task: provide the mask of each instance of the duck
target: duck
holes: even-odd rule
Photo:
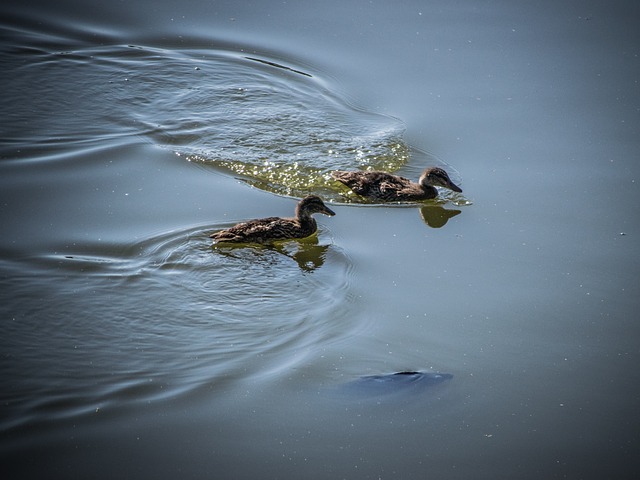
[[[438,167],[429,167],[424,170],[417,184],[406,178],[381,171],[333,171],[331,174],[333,178],[347,186],[355,193],[366,198],[388,202],[418,201],[436,198],[438,194],[436,186],[447,188],[455,192],[462,192],[462,189],[452,182],[445,170]]]
[[[295,217],[290,218],[272,217],[251,220],[237,224],[229,228],[210,234],[215,243],[270,243],[277,240],[298,239],[309,237],[317,231],[317,224],[312,215],[316,213],[321,213],[328,216],[334,216],[335,212],[328,208],[320,197],[316,195],[309,195],[298,202],[295,211]]]

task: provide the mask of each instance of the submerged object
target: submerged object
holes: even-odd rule
[[[414,371],[403,371],[398,373],[364,376],[343,385],[341,390],[358,393],[363,395],[372,396],[395,394],[403,392],[420,392],[429,387],[435,386],[453,378],[453,374],[443,373],[437,373]]]
[[[363,197],[388,202],[411,201],[418,201],[436,198],[438,194],[436,186],[447,188],[456,192],[462,192],[461,188],[452,182],[445,170],[438,167],[429,167],[424,170],[417,183],[413,182],[406,178],[381,171],[332,171],[333,178],[347,186],[355,193]]]
[[[252,220],[240,223],[230,228],[209,235],[217,243],[268,243],[273,241],[289,239],[298,239],[308,237],[317,231],[317,224],[312,215],[316,213],[321,213],[331,217],[336,214],[325,205],[321,198],[315,195],[311,195],[302,199],[296,206],[295,217],[290,218],[272,217]]]

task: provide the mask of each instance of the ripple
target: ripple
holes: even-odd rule
[[[10,317],[2,344],[4,354],[0,369],[6,383],[15,387],[2,395],[9,418],[1,423],[4,430],[31,421],[81,415],[134,403],[158,401],[253,378],[279,374],[348,332],[351,319],[348,311],[351,262],[341,249],[327,242],[323,231],[318,239],[285,244],[277,248],[241,248],[225,250],[213,249],[207,235],[213,227],[202,226],[158,234],[131,245],[95,244],[62,253],[33,256],[0,264],[0,286],[10,280],[16,295],[2,308]]]
[[[207,48],[161,48],[142,45],[74,45],[68,42],[54,49],[49,39],[28,38],[31,61],[25,63],[18,48],[10,54],[17,74],[10,77],[7,88],[19,95],[39,91],[38,99],[14,99],[3,106],[9,121],[4,137],[4,157],[33,158],[40,151],[72,151],[93,146],[96,141],[117,143],[146,141],[174,151],[178,157],[208,170],[230,175],[258,188],[275,194],[299,197],[315,192],[332,201],[347,203],[369,203],[359,197],[347,194],[343,186],[330,178],[331,170],[375,169],[408,174],[427,165],[446,165],[431,154],[411,147],[403,140],[404,124],[398,119],[360,109],[338,93],[319,71],[262,55],[232,51],[226,46]],[[65,78],[82,77],[83,94],[75,98],[76,109],[65,108],[69,95]],[[463,199],[444,197],[460,205]],[[23,105],[33,106],[27,111],[20,111]],[[21,145],[20,151],[11,150]],[[186,41],[186,45],[199,43]]]
[[[3,252],[0,256],[0,288],[9,293],[3,297],[3,335],[0,341],[3,415],[0,430],[31,422],[86,415],[92,412],[192,394],[196,389],[229,389],[234,383],[281,373],[356,327],[350,311],[351,261],[323,229],[312,239],[269,247],[213,249],[206,235],[216,227],[201,225],[149,235],[141,241],[126,243],[71,241],[43,252]],[[13,93],[0,99],[5,120],[0,159],[30,167],[29,162],[91,161],[85,153],[95,148],[146,142],[177,153],[175,157],[207,172],[223,173],[271,193],[300,197],[312,191],[334,201],[359,203],[328,177],[333,169],[378,169],[414,173],[412,169],[441,161],[407,145],[403,139],[404,125],[397,119],[361,110],[333,91],[320,72],[252,51],[250,55],[210,43],[208,48],[170,48],[114,44],[105,33],[98,40],[75,40],[15,31],[10,47],[2,47],[5,90]],[[447,215],[434,209],[421,212],[426,223],[436,226],[446,223]],[[60,168],[66,178],[77,174],[77,170]],[[188,39],[184,45],[203,45]]]

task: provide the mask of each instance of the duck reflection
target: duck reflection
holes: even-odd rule
[[[456,210],[446,209],[437,205],[431,205],[427,206],[423,206],[420,210],[420,214],[425,224],[432,228],[441,228],[447,223],[449,219],[461,213],[461,210]]]
[[[294,260],[302,271],[311,272],[322,266],[325,261],[329,245],[318,245],[318,239],[316,236],[301,242],[288,242],[272,246],[273,250]]]
[[[330,245],[322,245],[318,244],[318,239],[315,235],[305,239],[296,241],[287,241],[270,244],[256,244],[249,246],[247,244],[229,245],[218,245],[214,244],[211,248],[219,254],[231,258],[247,258],[247,256],[259,256],[262,261],[266,261],[275,264],[279,262],[274,255],[267,255],[271,252],[294,260],[300,269],[304,272],[312,272],[324,265]]]

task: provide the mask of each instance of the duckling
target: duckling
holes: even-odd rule
[[[331,217],[336,214],[324,204],[321,198],[315,195],[311,195],[302,199],[296,206],[294,218],[271,217],[243,222],[224,230],[211,234],[210,237],[217,243],[267,243],[278,240],[291,239],[298,239],[308,237],[317,231],[317,224],[312,215],[316,213],[321,213]]]
[[[416,201],[436,198],[438,194],[436,186],[444,187],[457,192],[462,192],[461,188],[454,184],[444,170],[438,167],[429,167],[424,170],[417,184],[406,178],[379,171],[332,171],[333,178],[349,187],[352,191],[361,196],[376,200],[391,202],[406,201]]]

